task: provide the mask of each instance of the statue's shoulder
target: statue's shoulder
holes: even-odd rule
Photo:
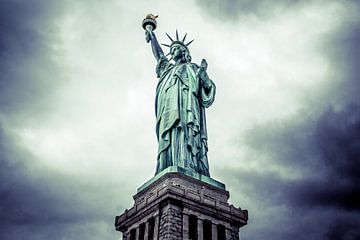
[[[169,61],[166,56],[161,56],[157,61],[158,63],[169,62]]]

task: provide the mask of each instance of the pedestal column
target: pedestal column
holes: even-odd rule
[[[225,232],[226,240],[233,240],[232,232],[231,229],[227,228],[225,228]]]
[[[212,224],[212,240],[218,240],[218,234],[216,233],[218,233],[217,229],[217,225],[213,223]]]
[[[155,217],[154,232],[154,239],[155,239],[157,240],[159,235],[159,215],[156,215]]]
[[[139,234],[140,236],[139,232],[140,233],[139,229],[140,230],[138,225],[135,229],[136,232],[135,237],[136,235],[135,239],[138,240],[139,240]]]
[[[149,224],[148,220],[145,224],[145,225],[144,240],[148,240],[148,237],[149,233],[148,235],[149,228]]]
[[[199,218],[198,218],[197,222],[198,224],[197,228],[198,234],[197,233],[198,237],[198,240],[204,240],[203,233],[203,220]]]
[[[189,240],[189,215],[185,213],[183,213],[183,231],[182,236],[184,240]]]

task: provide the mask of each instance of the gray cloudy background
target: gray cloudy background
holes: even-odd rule
[[[195,63],[206,57],[209,64],[209,74],[218,86],[216,101],[207,112],[208,121],[210,170],[213,177],[225,183],[231,195],[230,201],[236,205],[249,210],[249,224],[240,231],[243,240],[321,239],[336,240],[351,240],[360,239],[360,86],[360,25],[359,4],[355,1],[277,1],[273,0],[257,1],[244,0],[160,1],[85,0],[81,1],[0,0],[0,240],[36,239],[120,239],[121,235],[113,230],[114,217],[132,205],[132,196],[140,185],[154,175],[157,144],[155,134],[154,99],[156,85],[155,64],[149,45],[145,43],[141,21],[148,12],[159,13],[157,35],[161,42],[167,42],[164,32],[174,33],[175,29],[195,40],[190,49]]]

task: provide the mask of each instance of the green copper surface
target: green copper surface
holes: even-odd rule
[[[158,79],[158,83],[156,91],[155,109],[156,115],[156,131],[158,142],[158,149],[156,175],[171,166],[177,166],[183,169],[191,169],[192,171],[201,175],[210,177],[209,167],[207,155],[208,150],[207,143],[207,134],[205,112],[205,108],[209,107],[214,101],[216,89],[215,85],[206,72],[207,68],[207,64],[204,58],[200,66],[191,62],[191,58],[188,46],[191,43],[184,43],[178,35],[174,38],[169,37],[171,41],[170,47],[169,60],[164,54],[160,46],[152,29],[147,27],[145,22],[143,26],[146,31],[146,41],[151,43],[153,53],[157,63],[156,71]]]

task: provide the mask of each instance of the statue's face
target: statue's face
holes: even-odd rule
[[[176,62],[176,60],[184,58],[183,57],[183,47],[181,45],[177,44],[176,44],[172,46],[170,50],[170,54],[172,55],[172,60],[173,58]]]

